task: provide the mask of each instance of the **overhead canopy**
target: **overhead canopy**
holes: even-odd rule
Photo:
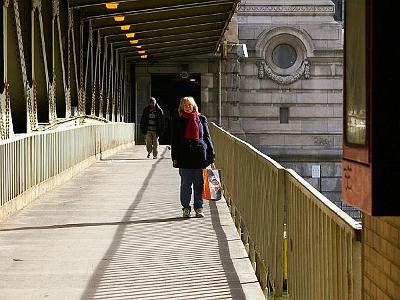
[[[175,57],[189,56],[216,52],[233,14],[239,0],[123,0],[114,2],[93,0],[70,0],[69,4],[71,8],[79,9],[80,18],[85,21],[90,21],[93,30],[99,30],[100,37],[106,37],[108,42],[113,45],[113,49],[117,49],[121,56],[133,61],[150,60],[160,60]],[[114,3],[118,6],[113,9],[106,8],[106,3]],[[140,57],[147,54],[147,57]]]

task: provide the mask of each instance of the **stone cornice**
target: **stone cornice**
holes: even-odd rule
[[[335,10],[335,6],[333,5],[241,5],[238,11],[238,15],[297,15],[334,15]]]

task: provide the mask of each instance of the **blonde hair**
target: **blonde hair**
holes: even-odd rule
[[[182,115],[184,111],[183,104],[186,100],[187,101],[193,106],[193,111],[197,113],[199,116],[200,112],[198,111],[198,107],[196,103],[194,98],[191,96],[186,96],[181,98],[180,103],[178,109],[178,113],[180,117]]]

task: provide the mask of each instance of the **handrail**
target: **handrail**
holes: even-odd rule
[[[216,151],[216,167],[220,169],[225,196],[236,225],[243,238],[244,243],[254,243],[255,256],[260,258],[254,266],[262,288],[266,288],[268,282],[272,284],[275,298],[279,298],[282,292],[283,270],[283,255],[287,256],[288,268],[288,290],[290,298],[298,300],[323,299],[361,299],[361,225],[326,198],[293,170],[285,169],[276,162],[247,143],[242,141],[211,122],[210,129]],[[284,226],[286,225],[287,253],[283,253]],[[252,261],[251,247],[247,247],[250,257]]]
[[[88,159],[120,145],[134,143],[134,124],[122,123],[108,123],[106,124],[80,126],[73,128],[50,131],[41,131],[23,135],[18,135],[12,138],[0,142],[0,219],[27,204],[23,203],[16,204],[14,200],[19,196],[31,191],[29,196],[23,202],[30,201],[37,197],[38,191],[34,188],[54,177],[70,169]]]
[[[262,281],[262,288],[266,288],[266,276],[276,292],[276,296],[282,293],[283,277],[283,255],[282,251],[284,231],[284,185],[284,168],[249,144],[235,137],[211,122],[210,129],[216,151],[216,165],[221,171],[225,197],[234,208],[234,214],[238,220],[238,230],[249,236],[249,244],[254,245],[255,255],[261,259],[255,259],[256,272],[266,273],[260,275]]]
[[[286,175],[287,219],[288,254],[288,279],[289,293],[299,300],[320,299],[361,299],[361,224],[353,219],[330,201],[296,173],[292,170],[287,170]]]

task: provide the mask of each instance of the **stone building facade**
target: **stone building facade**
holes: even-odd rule
[[[314,1],[274,1],[249,0],[242,1],[237,16],[240,42],[247,45],[249,58],[239,60],[240,67],[239,122],[247,141],[285,166],[295,170],[321,192],[340,206],[340,189],[342,136],[343,38],[342,24],[334,20],[335,6],[333,2],[328,0]]]
[[[187,79],[194,77],[198,84],[198,99],[201,109],[211,121],[215,122],[237,136],[245,140],[286,167],[292,168],[305,178],[332,201],[341,207],[340,194],[341,159],[342,139],[343,35],[342,24],[334,19],[336,5],[330,0],[311,1],[305,0],[279,1],[275,0],[242,0],[236,15],[233,19],[225,36],[226,42],[220,51],[222,55],[175,59],[168,62],[135,66],[137,111],[140,114],[150,94],[154,94],[159,83],[154,81],[154,74],[161,74],[179,77],[184,70]],[[179,100],[175,93],[175,99],[167,99],[172,93],[159,91],[162,105],[172,108],[166,114],[171,117]],[[242,44],[246,44],[248,57],[243,57],[243,48]]]

